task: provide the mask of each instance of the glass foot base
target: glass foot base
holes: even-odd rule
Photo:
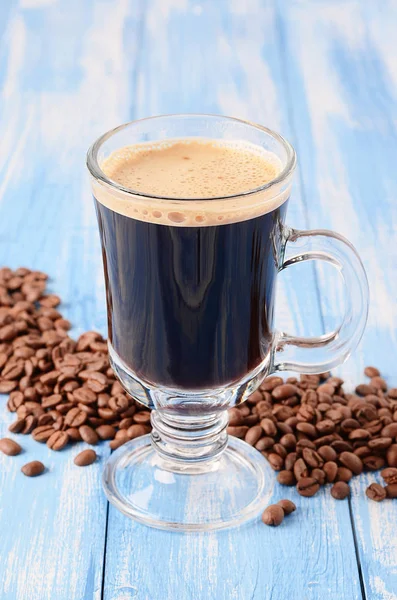
[[[111,455],[106,464],[103,475],[103,486],[109,501],[124,514],[149,526],[166,530],[189,531],[207,531],[237,526],[258,516],[268,502],[273,479],[270,475],[270,469],[261,454],[246,443],[230,436],[227,448],[217,460],[185,472],[182,465],[166,462],[152,446],[150,435],[146,435],[122,446]]]

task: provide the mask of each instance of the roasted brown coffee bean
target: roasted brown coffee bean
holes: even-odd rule
[[[128,441],[130,440],[128,439],[114,439],[109,442],[109,446],[112,450],[116,450],[117,449]]]
[[[120,415],[113,411],[109,408],[98,408],[98,415],[102,418],[108,421],[112,421],[115,420],[121,416],[125,415],[125,412],[124,414]],[[92,414],[96,414],[94,410]],[[82,409],[83,405],[81,405]],[[228,433],[230,433],[229,430]]]
[[[298,388],[294,385],[293,384],[283,383],[283,384],[276,387],[272,390],[272,395],[274,399],[279,400],[284,400],[290,397],[295,395],[299,392]]]
[[[28,415],[25,419],[25,424],[23,428],[20,433],[25,434],[30,434],[37,425],[37,419],[36,417],[32,415]]]
[[[278,421],[284,422],[288,419],[294,416],[294,412],[292,408],[290,406],[284,405],[277,405],[279,406],[274,406],[272,411],[274,416],[277,420]]]
[[[363,458],[362,457],[362,461],[366,470],[375,471],[380,469],[384,467],[385,465],[385,460],[383,457],[374,455],[370,455]]]
[[[283,499],[279,501],[278,500],[277,504],[279,507],[280,505],[283,510],[285,515],[289,515],[290,514],[296,510],[296,506],[291,500],[285,499]]]
[[[66,426],[70,427],[74,427],[78,428],[86,422],[87,418],[87,413],[81,410],[77,407],[76,407],[69,410],[65,417],[64,422]]]
[[[387,495],[388,498],[397,498],[397,484],[395,483],[393,484],[387,484],[385,488]]]
[[[299,458],[295,463],[293,469],[293,470],[296,480],[300,481],[299,480],[299,479],[308,477],[309,471],[305,462],[302,458]]]
[[[350,452],[350,454],[353,450],[353,444],[346,441],[340,440],[336,440],[332,442],[331,441],[331,446],[337,453],[338,454],[345,452]]]
[[[380,375],[380,373],[378,369],[374,367],[370,366],[369,366],[364,369],[364,373],[367,377],[372,378]]]
[[[246,434],[248,430],[248,426],[228,426],[227,429],[227,433],[241,439],[244,439]]]
[[[269,437],[263,437],[255,444],[255,448],[259,451],[263,451],[268,450],[273,447],[274,441],[274,439]]]
[[[342,481],[339,481],[333,485],[331,489],[331,494],[334,498],[338,500],[342,500],[349,496],[350,494],[350,490],[349,486],[346,482]]]
[[[97,397],[96,394],[89,389],[84,387],[82,387],[77,389],[72,392],[74,400],[81,404],[88,405],[92,404],[96,401]]]
[[[349,440],[354,441],[358,440],[363,441],[370,440],[371,436],[370,432],[364,429],[358,429],[352,430],[349,435]]]
[[[21,391],[15,391],[10,394],[7,404],[7,407],[10,412],[16,412],[16,411],[24,402],[24,397]]]
[[[115,413],[119,414],[124,412],[128,409],[129,405],[129,402],[127,398],[123,394],[119,394],[116,396],[111,397],[111,398],[108,403],[108,407]]]
[[[13,433],[20,433],[25,427],[26,423],[24,418],[19,418],[11,424],[9,425],[8,430]]]
[[[321,469],[317,468],[314,468],[311,472],[310,476],[316,480],[320,485],[321,486],[325,484],[326,478],[325,472]]]
[[[323,470],[326,476],[326,479],[328,483],[333,483],[335,480],[337,476],[338,470],[338,466],[336,462],[332,461],[327,461],[323,466]]]
[[[82,439],[79,431],[78,428],[74,427],[70,427],[65,430],[68,435],[70,440],[73,441],[81,441]]]
[[[343,466],[351,470],[354,474],[359,475],[363,470],[363,464],[360,458],[351,452],[342,452],[340,456],[339,455],[339,460]]]
[[[264,432],[266,436],[274,437],[277,433],[277,428],[275,424],[272,420],[268,418],[265,418],[260,421],[260,425]]]
[[[149,430],[146,425],[140,424],[135,424],[130,427],[129,427],[127,431],[130,439],[134,439],[143,435],[147,434]]]
[[[397,469],[397,444],[394,444],[388,448],[386,456],[387,462],[389,467],[396,467]]]
[[[40,475],[44,472],[45,468],[45,467],[42,462],[36,460],[28,463],[24,465],[21,469],[22,473],[26,476],[31,477],[39,476]]]
[[[396,438],[397,436],[397,422],[393,422],[383,428],[381,432],[382,437],[387,437]]]
[[[263,433],[262,427],[259,425],[254,425],[256,426],[250,428],[247,432],[244,439],[249,444],[253,446],[258,442],[261,437]]]
[[[114,438],[116,434],[116,429],[112,426],[103,424],[96,428],[96,432],[99,437],[103,440],[109,440],[114,439]]]
[[[79,427],[79,432],[83,440],[87,443],[91,445],[95,445],[98,443],[99,439],[97,434],[94,429],[87,425],[83,425]]]
[[[302,433],[303,433],[311,438],[316,438],[317,436],[317,431],[315,426],[309,423],[303,422],[297,424],[296,429],[298,431]]]
[[[118,440],[130,441],[132,439],[128,433],[128,430],[127,430],[123,429],[125,430],[120,430],[116,432],[115,439]]]
[[[319,434],[321,435],[325,435],[333,433],[335,430],[335,424],[332,420],[328,419],[324,419],[326,420],[321,421],[316,424],[316,428]]]
[[[9,456],[15,456],[21,453],[22,449],[21,447],[18,443],[13,440],[9,438],[3,438],[1,439],[0,440],[0,451]]]
[[[314,496],[318,491],[320,487],[319,483],[314,478],[310,477],[303,477],[298,480],[296,488],[298,492],[301,496],[310,497]]]
[[[364,396],[371,394],[375,394],[376,392],[376,388],[370,385],[364,384],[359,384],[355,390],[357,395]]]
[[[337,457],[337,454],[335,450],[329,446],[325,445],[320,447],[319,447],[317,451],[319,455],[323,458],[323,460],[327,462],[331,461],[335,461]]]
[[[278,386],[282,385],[284,383],[282,378],[277,376],[272,376],[267,378],[261,383],[260,389],[266,392],[270,392]]]
[[[74,464],[81,467],[84,466],[88,466],[92,464],[96,461],[97,455],[95,451],[91,449],[86,449],[75,456],[74,460]]]
[[[384,480],[387,484],[393,484],[397,483],[397,468],[389,467],[381,471],[381,475]]]
[[[282,485],[289,486],[295,485],[296,484],[296,480],[294,475],[291,471],[287,470],[283,470],[278,473],[277,477],[277,481]]]
[[[371,378],[370,385],[375,388],[384,391],[388,390],[387,389],[387,384],[385,380],[382,377],[378,376],[373,376],[375,377]]]
[[[0,394],[6,394],[12,392],[17,387],[18,383],[17,381],[14,381],[0,380]]]
[[[229,421],[229,426],[235,426],[243,424],[243,418],[238,408],[233,408],[228,411]]]
[[[275,453],[270,453],[267,457],[267,459],[271,466],[273,470],[279,471],[283,469],[284,465],[284,460],[282,457]]]
[[[383,501],[386,497],[387,493],[386,489],[379,484],[377,483],[372,483],[366,490],[366,494],[368,498],[377,502]]]
[[[134,422],[138,424],[149,424],[151,420],[151,413],[148,411],[141,411],[136,413],[135,413],[133,417]]]
[[[372,455],[373,451],[367,446],[361,446],[357,448],[355,448],[353,452],[362,459],[365,457]]]
[[[374,439],[369,441],[368,443],[368,447],[373,450],[378,451],[386,450],[387,448],[391,446],[392,442],[392,438],[388,437],[382,437],[380,438]]]
[[[317,452],[313,450],[308,448],[304,448],[302,452],[305,463],[312,468],[321,468],[324,463],[323,459],[321,457]]]
[[[54,432],[52,425],[41,425],[32,430],[32,438],[39,442],[45,443],[51,436]]]
[[[262,515],[262,520],[264,524],[271,526],[279,526],[282,522],[284,518],[285,513],[282,507],[278,505],[269,505],[265,510]]]
[[[337,482],[340,481],[346,482],[346,483],[350,481],[353,475],[352,471],[346,467],[338,467],[336,478],[335,478]]]
[[[64,431],[56,431],[48,438],[46,443],[49,448],[53,450],[58,451],[62,450],[69,442],[69,438],[68,434]]]
[[[293,450],[296,446],[296,440],[297,442],[295,435],[292,433],[287,433],[280,438],[280,444],[281,444],[288,450]]]
[[[286,470],[292,471],[296,461],[297,461],[298,457],[297,453],[295,452],[291,452],[285,457],[285,461],[284,465]]]
[[[59,394],[55,394],[50,396],[49,396],[42,399],[42,403],[41,404],[44,409],[51,408],[53,408],[62,402],[62,396]]]

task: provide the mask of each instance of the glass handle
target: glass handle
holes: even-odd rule
[[[340,272],[344,282],[345,312],[340,325],[336,330],[317,337],[295,337],[279,331],[275,335],[273,350],[273,371],[282,371],[287,370],[310,374],[325,372],[344,362],[358,345],[364,331],[368,314],[369,292],[367,277],[362,263],[355,249],[349,241],[335,232],[324,230],[301,231],[287,228],[283,250],[280,271],[300,262],[311,260],[318,260],[330,263]]]

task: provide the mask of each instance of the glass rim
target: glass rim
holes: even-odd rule
[[[234,199],[245,197],[269,190],[273,187],[282,184],[291,175],[295,168],[296,164],[296,153],[292,145],[281,135],[266,127],[250,121],[239,118],[207,113],[176,113],[174,114],[168,114],[156,115],[140,119],[135,119],[120,125],[102,134],[88,149],[86,160],[86,165],[92,177],[103,184],[131,196],[157,200],[172,201],[176,203],[192,201],[192,198],[161,196],[140,191],[136,191],[131,188],[126,187],[107,177],[99,165],[98,160],[98,153],[102,145],[115,134],[137,123],[148,121],[160,120],[166,118],[184,118],[193,117],[216,118],[235,122],[250,126],[267,134],[281,144],[286,152],[286,162],[283,168],[277,176],[268,182],[258,187],[231,195],[212,197],[194,198],[194,202],[205,202]]]

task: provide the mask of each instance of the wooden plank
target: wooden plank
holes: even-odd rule
[[[132,45],[128,61],[123,59],[121,51],[123,28],[127,24],[133,40],[137,39],[140,15],[135,8],[125,2],[71,0],[67,2],[40,0],[20,0],[10,13],[7,23],[0,19],[0,29],[4,28],[0,66],[1,94],[0,103],[0,262],[13,267],[24,265],[47,271],[51,276],[51,289],[64,297],[63,313],[74,323],[73,336],[88,328],[106,331],[105,304],[100,248],[95,217],[84,166],[85,152],[91,142],[105,129],[127,118],[129,97],[125,90],[126,82],[133,76],[136,54]],[[89,468],[79,469],[73,463],[73,457],[86,446],[82,444],[57,454],[27,437],[15,436],[24,448],[24,453],[14,459],[0,455],[0,591],[3,600],[99,600],[101,596],[107,510],[107,503],[101,488],[101,473],[110,448],[105,443],[98,447],[99,461]],[[42,460],[49,472],[36,479],[25,478],[20,472],[20,466],[33,459]],[[12,416],[6,412],[5,397],[1,397],[1,435],[5,435]],[[3,1],[0,7],[0,17],[6,15]]]
[[[310,225],[330,227],[345,235],[356,245],[367,270],[371,291],[371,304],[366,332],[358,351],[338,372],[351,383],[359,381],[365,364],[380,366],[390,385],[397,385],[395,357],[397,326],[396,302],[397,288],[397,226],[395,156],[397,149],[397,72],[395,60],[396,52],[397,7],[394,1],[376,2],[349,1],[326,2],[281,2],[279,15],[285,51],[285,66],[290,95],[294,100],[291,106],[308,206]],[[352,487],[352,508],[366,593],[373,600],[397,599],[397,544],[396,539],[397,503],[389,501],[379,505],[365,498],[365,490],[370,482],[378,480],[378,476],[366,475],[354,480]],[[321,290],[328,292],[326,317],[339,310],[341,300],[340,287],[322,273]]]
[[[149,599],[153,600],[194,599],[282,600],[286,598],[359,599],[361,594],[347,502],[336,503],[325,490],[313,499],[300,498],[294,490],[286,490],[275,484],[274,473],[269,469],[267,495],[269,502],[288,496],[298,503],[298,512],[278,529],[265,528],[261,522],[217,534],[185,535],[152,530],[127,519],[111,507],[109,516],[104,595],[105,600]],[[259,0],[206,2],[197,3],[180,0],[152,0],[146,4],[148,8],[142,39],[141,65],[134,97],[135,116],[140,117],[169,112],[215,112],[253,119],[292,137],[279,47],[278,22],[273,3],[264,3]],[[282,277],[279,293],[278,324],[288,330],[312,335],[323,331],[311,268],[300,267]],[[296,227],[308,227],[307,213],[298,178],[290,206],[289,221]]]

